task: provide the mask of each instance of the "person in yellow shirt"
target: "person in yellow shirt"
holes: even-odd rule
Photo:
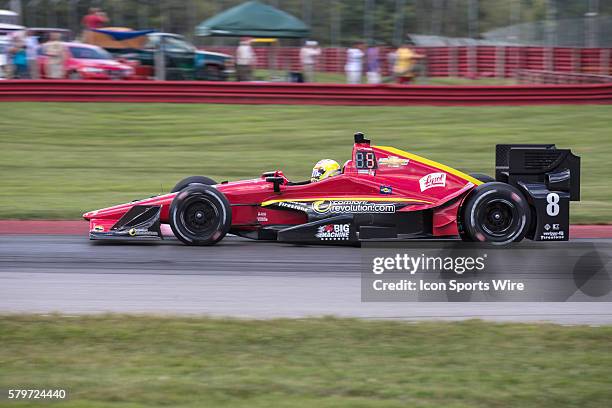
[[[411,81],[414,77],[417,70],[416,61],[425,57],[425,55],[420,54],[410,48],[409,44],[404,43],[404,44],[400,46],[396,52],[393,72],[398,83],[402,84]]]

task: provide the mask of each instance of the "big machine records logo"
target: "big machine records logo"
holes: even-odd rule
[[[318,227],[318,231],[315,235],[315,237],[321,240],[349,240],[350,228],[350,224],[327,224],[322,226]]]
[[[351,224],[327,224],[320,226],[315,236],[316,237],[323,241],[346,241],[349,239],[349,235],[351,231]]]
[[[440,173],[430,173],[423,177],[419,180],[421,192],[433,187],[445,187],[446,183],[446,173]]]

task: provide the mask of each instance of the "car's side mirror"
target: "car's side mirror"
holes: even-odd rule
[[[284,177],[277,177],[274,176],[270,177],[266,177],[265,180],[267,182],[273,183],[274,192],[279,193],[280,193],[280,186],[284,184],[286,182],[285,181]]]

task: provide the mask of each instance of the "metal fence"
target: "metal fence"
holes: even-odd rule
[[[426,75],[433,77],[456,77],[479,78],[484,77],[507,78],[516,78],[518,70],[555,72],[559,74],[558,78],[567,78],[568,81],[576,76],[563,76],[564,73],[601,75],[612,75],[612,49],[608,48],[531,47],[512,46],[463,46],[459,47],[425,47],[416,49],[426,56]],[[284,70],[300,71],[299,47],[283,47],[273,50],[277,55],[272,60],[269,55],[271,48],[256,47],[257,67]],[[322,49],[322,53],[318,60],[317,70],[321,72],[336,73],[343,73],[346,60],[346,48],[327,47]],[[231,54],[235,52],[235,47],[215,46],[207,46],[207,50],[216,51]],[[382,58],[382,72],[385,76],[391,74],[387,58]],[[394,49],[382,48],[380,55],[384,56]],[[539,78],[554,78],[549,75],[538,75]],[[269,61],[276,61],[271,67]]]

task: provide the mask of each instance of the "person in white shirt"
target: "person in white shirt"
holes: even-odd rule
[[[27,61],[30,77],[32,79],[39,79],[38,54],[39,45],[38,38],[30,31],[28,31],[25,41],[26,49]]]
[[[250,38],[241,38],[240,45],[237,49],[236,56],[236,67],[237,77],[238,81],[252,81],[252,71],[253,67],[256,63],[256,56],[252,47],[250,44],[251,42]]]
[[[355,45],[347,50],[347,58],[345,67],[345,71],[347,79],[347,83],[352,84],[357,84],[361,83],[362,78],[364,52],[363,51],[363,43],[356,43]]]
[[[305,82],[314,82],[316,78],[314,78],[317,60],[321,53],[321,51],[316,41],[306,41],[305,45],[301,48],[300,53],[300,59],[302,67],[302,70]]]

